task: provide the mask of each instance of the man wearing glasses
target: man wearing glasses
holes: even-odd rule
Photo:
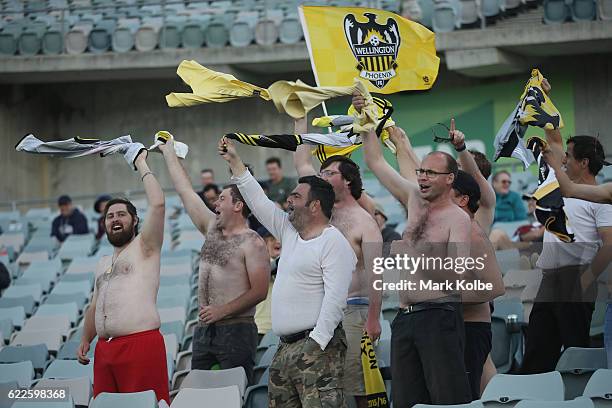
[[[495,191],[496,199],[494,222],[509,222],[525,220],[527,219],[527,215],[525,207],[519,194],[510,190],[511,183],[512,183],[510,174],[506,171],[502,171],[495,173],[493,177],[493,187]]]
[[[462,308],[459,296],[451,290],[399,291],[400,309],[392,324],[391,361],[393,400],[395,407],[410,407],[418,403],[447,405],[471,402],[471,393],[464,360],[464,346],[465,338]],[[431,258],[432,251],[438,256],[456,259],[470,257],[471,220],[467,213],[457,206],[452,199],[452,187],[458,171],[457,163],[453,157],[443,152],[433,152],[424,157],[420,168],[416,169],[417,183],[408,180],[400,175],[383,157],[379,141],[374,131],[361,134],[364,141],[366,163],[380,181],[406,209],[408,214],[407,228],[399,245],[392,246],[392,253],[415,257]],[[452,270],[444,271],[434,268],[416,268],[412,277],[400,269],[401,278],[415,282],[442,276],[454,281],[458,275]],[[352,103],[359,112],[367,103],[362,96],[354,94]],[[390,133],[402,132],[400,128],[390,127]]]

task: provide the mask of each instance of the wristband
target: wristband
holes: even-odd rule
[[[466,148],[465,142],[461,147],[457,148],[454,149],[458,152],[461,152],[467,149]]]
[[[141,177],[141,181],[144,181],[144,179],[146,176],[151,174],[152,176],[153,174],[153,172],[149,171],[148,171]]]

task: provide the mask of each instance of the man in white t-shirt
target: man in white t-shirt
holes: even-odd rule
[[[575,347],[589,347],[589,332],[597,287],[596,280],[609,264],[612,241],[612,206],[571,198],[564,198],[564,211],[570,228],[574,235],[575,242],[563,243],[553,234],[546,230],[543,240],[543,249],[537,264],[544,272],[538,295],[530,316],[522,372],[526,374],[553,371],[559,359],[562,348]],[[605,157],[602,146],[598,139],[590,136],[575,136],[568,139],[566,157],[564,161],[566,174],[576,184],[596,185],[595,177],[602,167]],[[547,141],[552,145],[562,146],[562,139],[558,130],[546,131]]]
[[[263,226],[275,237],[281,241],[281,254],[274,286],[272,292],[272,331],[280,337],[279,348],[270,367],[270,379],[268,389],[270,407],[345,407],[343,387],[344,364],[347,344],[341,322],[350,284],[357,259],[351,246],[340,231],[329,223],[335,199],[333,187],[327,182],[316,176],[301,177],[296,188],[287,197],[287,213],[280,209],[265,194],[262,188],[246,169],[230,140],[222,137],[218,147],[220,155],[229,163],[233,175],[232,180],[238,187],[246,203]]]

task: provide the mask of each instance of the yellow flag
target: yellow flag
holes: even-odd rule
[[[369,407],[385,408],[389,407],[389,402],[387,396],[384,382],[378,366],[378,363],[370,337],[364,332],[361,341],[361,357],[367,401]]]
[[[388,94],[406,90],[425,90],[431,88],[437,77],[440,59],[436,56],[434,33],[421,25],[389,12],[370,8],[346,7],[300,6],[299,10],[312,65],[318,86],[350,86],[357,75],[367,82],[369,92]]]

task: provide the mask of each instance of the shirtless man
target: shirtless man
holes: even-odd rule
[[[339,229],[349,242],[357,257],[358,262],[352,275],[343,322],[348,344],[344,372],[344,388],[346,395],[353,395],[359,408],[367,408],[366,393],[361,358],[361,340],[364,329],[374,342],[380,335],[381,329],[379,319],[381,309],[382,293],[374,289],[373,280],[377,277],[372,271],[371,263],[374,256],[382,250],[382,236],[375,220],[357,201],[362,195],[362,182],[358,166],[349,158],[342,156],[332,156],[321,164],[320,177],[332,185],[335,195],[335,201],[330,224]],[[311,161],[310,146],[300,145],[294,154],[295,165],[300,178],[316,174]],[[295,121],[295,134],[307,133],[306,117]]]
[[[247,221],[250,212],[236,185],[225,186],[215,204],[215,212],[210,210],[193,189],[188,176],[175,153],[172,139],[160,147],[174,185],[189,216],[200,232],[205,235],[205,242],[202,248],[199,270],[198,299],[200,307],[198,324],[194,331],[191,369],[209,370],[216,362],[224,369],[243,366],[251,383],[258,338],[254,317],[256,305],[266,298],[270,279],[270,263],[265,242],[257,233],[249,228]]]
[[[138,392],[154,389],[158,401],[163,399],[170,405],[165,347],[163,337],[159,330],[160,320],[156,305],[160,276],[160,254],[163,240],[165,207],[162,189],[146,163],[147,154],[145,148],[133,161],[143,181],[148,203],[148,213],[140,234],[138,234],[139,220],[135,206],[126,199],[110,199],[103,214],[107,238],[115,249],[113,255],[102,257],[97,266],[95,287],[91,305],[85,315],[83,335],[77,353],[78,361],[83,364],[89,364],[88,352],[91,342],[97,334],[99,338],[95,351],[94,362],[94,397],[103,392]]]
[[[464,330],[461,304],[455,296],[436,297],[436,293],[415,293],[403,290],[400,294],[400,310],[392,323],[391,362],[394,406],[410,407],[418,403],[435,404],[458,404],[471,402],[471,394],[464,361]],[[434,152],[427,155],[417,171],[418,185],[404,178],[386,162],[382,154],[379,140],[373,131],[363,134],[366,163],[380,181],[400,202],[408,212],[407,229],[403,235],[403,243],[412,248],[438,247],[442,249],[447,248],[444,255],[454,257],[468,257],[471,226],[469,216],[452,201],[452,185],[458,171],[456,161],[449,155],[442,152]],[[365,105],[365,99],[359,95],[353,95],[353,104],[359,112]],[[451,271],[448,279],[457,278]],[[392,134],[399,128],[390,128]],[[421,297],[416,302],[415,296]]]
[[[483,281],[493,284],[493,290],[478,296],[475,303],[464,305],[464,320],[466,337],[465,360],[472,392],[472,399],[480,399],[483,371],[488,371],[484,384],[489,382],[491,370],[497,372],[490,357],[491,345],[491,309],[488,302],[504,294],[504,288],[501,271],[496,261],[494,249],[491,245],[487,235],[493,220],[495,201],[494,191],[479,169],[472,153],[466,150],[464,133],[455,129],[455,120],[451,119],[450,133],[451,142],[458,153],[459,163],[465,172],[460,171],[453,185],[453,201],[463,209],[472,218],[471,256],[475,258],[486,254],[485,265],[482,276],[477,277]],[[397,158],[401,174],[409,180],[416,182],[416,175],[414,169],[420,166],[420,161],[414,152],[407,137],[401,132],[395,132],[391,140],[397,146]],[[480,203],[485,203],[485,207],[480,207]]]

